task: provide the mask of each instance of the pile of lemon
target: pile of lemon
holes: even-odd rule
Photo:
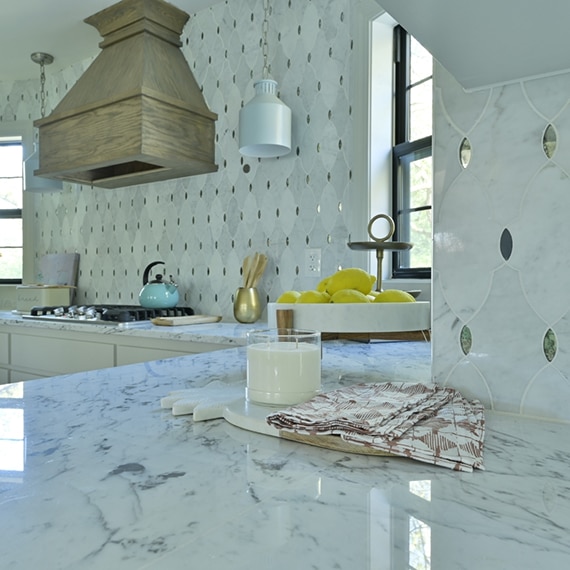
[[[338,271],[322,280],[315,290],[300,291],[286,291],[279,296],[276,303],[377,303],[414,302],[415,298],[405,291],[390,289],[379,292],[373,290],[376,277],[359,268],[347,268]]]

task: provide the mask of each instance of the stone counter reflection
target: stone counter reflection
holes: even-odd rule
[[[24,432],[20,439],[17,422],[0,420],[1,439],[24,450],[22,471],[15,462],[0,466],[1,528],[0,557],[3,567],[12,569],[165,569],[200,568],[275,569],[304,568],[453,570],[563,568],[570,562],[570,486],[560,475],[566,471],[570,455],[567,426],[488,413],[484,472],[460,473],[404,459],[348,455],[245,431],[220,420],[194,423],[190,417],[174,417],[158,403],[168,391],[221,380],[245,388],[245,347],[0,387],[0,409],[22,411]],[[332,343],[323,344],[323,385],[325,389],[357,382],[391,380],[430,381],[430,345],[423,343]]]

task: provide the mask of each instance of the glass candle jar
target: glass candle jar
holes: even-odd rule
[[[248,401],[259,404],[278,405],[291,405],[307,401],[318,393],[321,387],[321,334],[316,331],[289,329],[250,330],[247,334],[247,380],[246,397]]]

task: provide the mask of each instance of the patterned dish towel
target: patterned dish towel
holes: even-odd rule
[[[379,383],[375,384],[360,384],[317,395],[309,401],[268,415],[266,419],[269,425],[281,430],[308,435],[338,435],[345,441],[382,450],[397,455],[461,471],[471,472],[474,468],[483,469],[484,409],[479,401],[467,401],[454,389],[431,385],[403,383]]]

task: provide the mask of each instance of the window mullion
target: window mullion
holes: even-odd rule
[[[397,227],[394,236],[395,241],[412,242],[417,236],[417,220],[426,215],[420,213],[432,211],[431,205],[411,206],[412,198],[411,194],[421,180],[421,176],[424,160],[432,156],[432,135],[411,141],[410,115],[411,111],[411,93],[412,89],[433,80],[433,74],[411,83],[412,72],[411,45],[411,36],[398,25],[394,30],[394,144],[392,151],[392,193],[393,205],[392,214]],[[431,267],[411,267],[413,258],[417,261],[417,254],[413,256],[410,250],[398,250],[392,253],[392,277],[430,277]],[[424,256],[419,258],[423,261]]]

